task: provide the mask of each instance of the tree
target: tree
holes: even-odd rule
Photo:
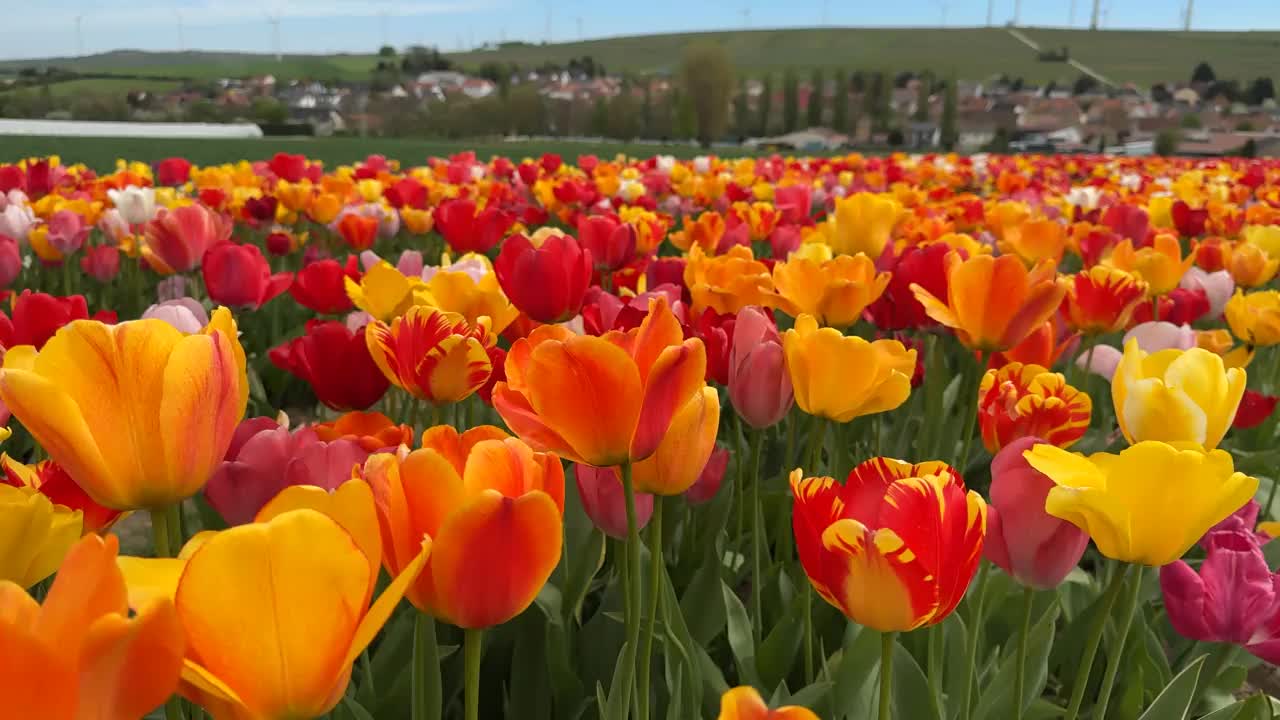
[[[788,133],[794,131],[798,124],[799,109],[798,88],[798,80],[793,70],[789,70],[784,74],[783,97],[783,132]]]
[[[923,74],[918,78],[917,89],[917,96],[914,113],[912,119],[918,122],[925,122],[929,119],[931,80],[927,74]]]
[[[675,114],[673,131],[676,137],[682,140],[694,139],[698,131],[698,121],[695,102],[687,92],[680,92],[673,99]]]
[[[1167,129],[1159,132],[1156,137],[1154,143],[1154,151],[1156,155],[1167,156],[1175,154],[1181,138],[1178,130]]]
[[[529,84],[514,87],[505,100],[505,113],[511,130],[520,135],[543,135],[549,133],[548,114],[543,100],[536,88]]]
[[[957,82],[954,77],[946,84],[940,128],[940,139],[942,147],[949,151],[954,149],[958,139],[957,114],[958,97]]]
[[[825,78],[821,69],[814,69],[811,79],[811,89],[808,97],[807,116],[807,123],[809,127],[823,127],[825,84]]]
[[[763,79],[761,96],[758,108],[757,135],[762,136],[767,136],[770,131],[770,124],[772,108],[773,94],[773,78],[771,74],[766,74]]]
[[[1238,156],[1246,158],[1252,158],[1256,157],[1258,151],[1256,141],[1251,138],[1244,143],[1238,151]]]
[[[734,134],[743,137],[749,135],[751,122],[749,106],[748,85],[746,78],[741,78],[739,83],[738,91],[734,98]]]
[[[1168,87],[1163,84],[1156,84],[1151,87],[1151,97],[1154,102],[1162,104],[1166,104],[1172,102],[1173,96]]]
[[[722,45],[708,43],[691,45],[686,51],[681,68],[682,85],[693,106],[696,119],[696,137],[702,145],[709,146],[711,142],[723,136],[727,128],[730,103],[733,90],[733,68],[728,53]]]
[[[1194,113],[1188,113],[1180,118],[1180,127],[1187,129],[1202,129],[1202,122],[1200,116]]]
[[[893,90],[888,73],[882,71],[872,75],[867,94],[867,105],[869,114],[871,118],[873,131],[881,132],[887,130],[890,121],[892,96]]]
[[[646,77],[643,81],[644,84],[642,102],[640,112],[640,125],[639,134],[643,137],[653,137],[653,102],[652,83],[651,79]]]
[[[287,108],[281,103],[273,98],[267,97],[258,97],[253,102],[251,108],[253,118],[259,122],[269,124],[281,124],[287,121],[288,113]]]
[[[638,134],[638,121],[637,102],[628,89],[624,89],[622,93],[612,98],[608,104],[606,133],[608,137],[624,140],[633,140]]]
[[[1257,77],[1250,85],[1245,94],[1245,100],[1249,105],[1256,106],[1263,104],[1266,100],[1275,98],[1276,94],[1272,80],[1268,77]]]
[[[1216,75],[1211,67],[1207,62],[1202,61],[1195,66],[1191,78],[1191,83],[1212,83],[1216,81]]]
[[[832,122],[832,128],[838,132],[848,132],[849,83],[845,71],[839,70],[835,73],[834,83]]]
[[[865,74],[860,69],[852,73],[849,80],[849,89],[852,93],[861,94],[865,92],[867,88],[867,79]]]
[[[1072,88],[1072,95],[1081,95],[1094,92],[1098,86],[1098,81],[1093,77],[1087,74],[1081,73],[1076,80]]]
[[[603,137],[607,135],[609,130],[609,112],[608,108],[609,102],[605,97],[601,96],[595,100],[591,116],[590,125],[590,134],[599,137]]]
[[[395,48],[389,45],[384,45],[379,48],[378,55],[379,57],[388,58],[393,58],[397,55]]]

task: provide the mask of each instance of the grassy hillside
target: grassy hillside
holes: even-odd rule
[[[1074,80],[1079,73],[1065,64],[1038,62],[1034,52],[999,28],[909,29],[825,29],[761,30],[626,37],[549,45],[531,45],[495,51],[459,54],[449,56],[467,66],[490,60],[534,64],[548,60],[562,61],[588,54],[611,70],[675,71],[684,48],[692,42],[711,41],[725,45],[739,69],[750,74],[796,67],[930,70],[937,74],[975,80],[1003,72],[1035,82]],[[1072,57],[1119,82],[1147,83],[1188,78],[1194,65],[1201,60],[1209,61],[1220,77],[1250,78],[1280,72],[1280,32],[1210,32],[1050,30],[1030,29],[1023,32],[1043,46],[1069,46]]]
[[[619,153],[640,157],[663,153],[689,158],[706,152],[691,145],[628,144],[559,141],[491,142],[457,142],[378,138],[327,138],[185,139],[36,137],[0,136],[0,163],[12,162],[24,157],[57,154],[67,163],[82,162],[99,171],[114,171],[116,158],[152,162],[173,156],[182,156],[199,165],[268,159],[277,152],[301,153],[332,166],[362,160],[372,154],[380,154],[407,164],[421,164],[430,156],[444,157],[469,150],[486,159],[497,154],[512,158],[535,157],[545,152],[557,153],[570,161],[585,153],[610,158]]]
[[[702,41],[720,42],[727,48],[740,71],[750,74],[819,67],[849,69],[930,70],[939,75],[978,80],[1003,72],[1039,83],[1053,80],[1072,82],[1079,72],[1063,63],[1039,63],[1034,52],[1001,28],[954,28],[914,29],[821,28],[817,29],[753,30],[623,37],[546,45],[521,45],[498,50],[454,54],[449,57],[466,67],[476,67],[486,61],[515,62],[525,66],[589,55],[613,71],[674,72],[686,45]],[[1207,60],[1221,76],[1247,81],[1257,76],[1280,74],[1280,32],[1087,31],[1032,28],[1023,33],[1044,47],[1068,47],[1073,58],[1117,81],[1147,84],[1158,81],[1186,79],[1197,62]],[[0,61],[0,73],[38,64],[86,71],[199,79],[270,73],[282,79],[365,80],[377,59],[371,55],[287,55],[279,62],[269,54],[201,52],[147,52],[122,50],[76,59]]]

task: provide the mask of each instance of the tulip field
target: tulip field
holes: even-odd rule
[[[1274,160],[962,155],[717,158],[482,158],[466,153],[409,165],[374,156],[352,165],[327,165],[298,154],[201,167],[180,156],[95,171],[69,157],[34,157],[0,167],[0,347],[0,720],[168,720],[694,720],[1272,720],[1270,664],[1280,662],[1280,444],[1280,290],[1280,163]]]

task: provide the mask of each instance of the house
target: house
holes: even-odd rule
[[[1007,105],[997,105],[993,103],[983,108],[969,108],[957,111],[957,145],[959,149],[967,151],[977,150],[991,143],[996,138],[999,131],[1003,130],[1010,137],[1017,126],[1017,119],[1012,107]]]

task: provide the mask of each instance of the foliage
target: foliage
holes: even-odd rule
[[[692,104],[696,122],[695,137],[705,146],[722,137],[727,129],[730,102],[733,89],[733,67],[727,51],[718,44],[693,45],[685,52],[681,67],[681,80],[685,95]]]

